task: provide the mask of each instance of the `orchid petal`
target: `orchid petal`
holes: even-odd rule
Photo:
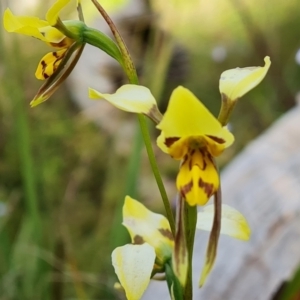
[[[198,100],[194,94],[187,89],[181,86],[180,86],[174,90],[171,96],[167,110],[163,117],[162,121],[158,124],[157,128],[164,132],[165,138],[174,137],[183,138],[181,137],[198,136],[210,136],[220,140],[228,147],[233,143],[234,139],[233,135],[225,128],[222,128],[221,124],[217,120],[202,103]]]
[[[255,67],[237,68],[224,71],[221,75],[219,83],[219,89],[221,94],[232,101],[236,100],[258,85],[264,78],[271,64],[270,57],[266,56],[264,59],[265,63],[265,67]]]
[[[39,30],[39,28],[45,27],[49,25],[48,22],[47,22],[36,17],[15,16],[11,11],[7,8],[4,13],[3,20],[4,24],[4,28],[9,32],[12,32],[19,33],[37,38],[43,41],[47,41],[47,40]]]
[[[244,216],[240,212],[233,208],[227,205],[223,204],[222,206],[221,227],[221,234],[225,234],[238,239],[243,240],[249,240],[251,232],[250,228]],[[206,205],[202,211],[198,212],[197,225],[197,229],[209,231],[211,230],[213,221],[214,213],[214,209],[213,205]]]
[[[56,25],[58,18],[58,16],[60,12],[70,1],[71,0],[57,0],[48,11],[46,15],[46,19],[49,23],[52,26]]]
[[[61,61],[65,55],[67,49],[63,49],[58,51],[48,53],[43,57],[39,63],[39,64],[35,73],[36,78],[42,80],[44,80],[50,77],[56,70]]]
[[[93,99],[105,99],[113,105],[118,108],[125,111],[135,113],[141,113],[146,115],[150,114],[154,107],[158,107],[155,100],[149,89],[143,86],[129,84],[125,84],[120,88],[113,94],[103,94],[93,89],[89,88],[89,97]]]
[[[116,248],[112,253],[112,263],[114,267],[116,273],[125,291],[128,300],[139,300],[142,296],[146,289],[149,283],[155,259],[155,252],[152,246],[146,243],[142,245],[133,245],[129,244],[121,247]]]
[[[182,197],[179,197],[177,203],[176,229],[175,241],[175,245],[173,250],[172,259],[172,268],[182,287],[185,287],[188,273],[188,251],[186,243],[186,234],[184,222],[185,222],[185,205],[187,205]]]
[[[177,188],[189,204],[190,206],[199,205],[205,205],[209,199],[217,190],[219,186],[219,177],[218,172],[210,156],[207,152],[203,152],[196,150],[187,154],[185,160],[182,164],[179,171],[176,182]]]
[[[141,244],[145,242],[151,245],[155,249],[158,261],[161,265],[166,259],[170,258],[174,244],[173,238],[168,220],[162,215],[154,213],[147,209],[144,205],[128,196],[126,196],[125,201],[123,208],[123,224],[127,229],[131,237],[133,243],[137,244]]]

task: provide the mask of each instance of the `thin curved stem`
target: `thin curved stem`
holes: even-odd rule
[[[153,150],[149,133],[145,116],[140,114],[138,117],[140,126],[144,141],[152,171],[156,180],[164,205],[172,233],[175,235],[175,225],[174,218],[168,198],[166,192],[158,167]],[[131,84],[139,84],[139,81],[136,70],[129,52],[127,47],[124,41],[115,25],[109,16],[104,9],[98,2],[97,0],[91,0],[92,2],[101,14],[109,26],[113,35],[114,35],[116,41],[122,54],[123,60],[124,62],[123,67],[128,79]]]

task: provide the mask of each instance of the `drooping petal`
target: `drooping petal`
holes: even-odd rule
[[[205,262],[200,278],[199,285],[201,288],[204,284],[214,265],[217,253],[217,250],[219,239],[221,228],[221,217],[222,203],[222,195],[220,187],[219,187],[217,191],[214,195],[214,214],[212,227],[210,233],[206,254]]]
[[[148,286],[155,259],[155,252],[152,246],[146,243],[142,245],[130,245],[130,244],[120,247],[116,248],[112,253],[112,263],[119,280],[125,291],[128,300],[139,300],[142,296]]]
[[[19,33],[37,38],[43,41],[47,41],[45,37],[43,35],[39,30],[39,28],[45,27],[49,25],[48,22],[47,22],[36,17],[16,16],[11,12],[9,8],[7,8],[4,13],[3,21],[4,23],[4,27],[8,32],[12,32]]]
[[[49,98],[59,87],[69,75],[72,71],[76,65],[84,49],[85,45],[79,45],[75,43],[68,49],[64,57],[61,62],[58,66],[56,71],[51,77],[47,79],[45,83],[41,86],[36,95],[30,103],[30,107],[34,107],[44,102],[49,99]],[[71,55],[72,59],[70,60]]]
[[[123,224],[128,230],[132,240],[133,244],[141,244],[145,242],[151,245],[155,250],[157,257],[159,263],[163,264],[164,261],[171,257],[171,254],[173,249],[174,243],[168,220],[162,215],[154,213],[147,209],[144,205],[128,196],[126,196],[125,201],[123,208]]]
[[[188,251],[186,243],[186,234],[184,222],[185,215],[185,209],[184,205],[187,205],[182,197],[179,196],[176,203],[177,207],[176,212],[176,230],[175,241],[172,258],[172,268],[182,287],[185,287],[187,278],[188,270]]]
[[[46,19],[51,26],[54,26],[57,22],[58,17],[60,12],[70,1],[71,0],[57,0],[48,11],[46,15]]]
[[[270,57],[266,56],[264,59],[265,63],[265,67],[251,67],[231,69],[224,72],[221,75],[219,83],[219,87],[220,93],[225,95],[229,99],[233,101],[236,100],[258,85],[264,78],[271,64]]]
[[[149,89],[143,86],[128,84],[121,86],[114,94],[103,94],[93,89],[89,88],[89,97],[93,99],[105,99],[113,105],[118,108],[125,111],[135,113],[139,113],[147,115],[151,114],[153,109],[157,108],[156,100],[151,93]]]
[[[35,73],[36,78],[42,80],[44,80],[48,78],[55,72],[61,61],[65,55],[67,49],[63,49],[58,51],[48,53],[43,57],[39,63],[39,64]]]
[[[157,128],[164,132],[165,138],[179,138],[193,136],[205,136],[205,135],[214,137],[219,140],[227,146],[231,145],[234,140],[233,136],[226,128],[222,128],[221,124],[217,120],[202,103],[198,100],[194,94],[187,89],[181,86],[180,86],[174,90],[171,96],[167,110],[163,117],[162,121],[158,124]]]
[[[209,153],[208,153],[203,150],[196,149],[198,150],[192,150],[187,153],[181,166],[177,177],[176,184],[177,188],[180,192],[182,196],[191,206],[198,205],[205,205],[209,199],[217,190],[219,186],[219,176],[215,166]]]
[[[221,234],[225,234],[238,239],[245,240],[249,240],[251,232],[250,228],[244,216],[240,212],[233,208],[229,206],[224,204],[222,205],[221,228]],[[198,212],[197,225],[197,229],[209,231],[211,230],[213,221],[214,213],[214,209],[213,205],[206,205],[202,211]]]
[[[70,44],[74,42],[74,41],[66,37],[65,35],[55,28],[50,26],[46,26],[46,27],[39,28],[39,30],[43,35],[44,36],[46,41],[50,44],[50,46],[58,48],[64,48],[70,46]]]

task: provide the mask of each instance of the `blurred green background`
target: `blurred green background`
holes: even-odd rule
[[[110,261],[110,253],[114,246],[124,243],[128,238],[120,223],[120,210],[125,194],[130,191],[138,198],[140,194],[151,194],[155,188],[154,179],[140,191],[136,186],[130,186],[130,180],[151,173],[146,157],[138,155],[133,159],[111,150],[115,142],[115,137],[102,131],[95,123],[88,120],[72,99],[72,92],[63,85],[49,101],[31,110],[29,104],[41,84],[33,75],[38,62],[47,50],[46,46],[36,40],[7,33],[0,29],[0,270],[0,299],[121,299],[112,287],[116,280]],[[251,140],[257,136],[282,114],[295,105],[295,98],[300,88],[300,69],[296,59],[300,46],[300,31],[299,2],[295,0],[279,1],[253,0],[188,0],[158,1],[146,1],[149,9],[139,20],[143,30],[134,32],[148,55],[137,58],[144,84],[153,87],[163,110],[166,105],[171,90],[180,83],[189,88],[217,115],[220,104],[218,85],[219,76],[224,70],[236,67],[263,65],[263,58],[268,54],[272,61],[271,69],[262,84],[242,98],[233,114],[230,126],[236,138],[236,143],[222,157],[220,161],[223,166]],[[48,7],[41,2],[20,8],[18,1],[1,1],[1,13],[7,6],[17,9],[19,13],[43,16]],[[178,165],[160,154],[158,158],[167,184],[173,184]],[[82,2],[89,23],[98,14],[87,0]],[[115,5],[111,9],[123,9],[129,1],[105,1]],[[291,288],[291,297],[296,294],[300,284],[298,274]],[[159,198],[148,205],[163,213]],[[154,141],[156,132],[152,129]],[[157,64],[153,63],[154,56]]]

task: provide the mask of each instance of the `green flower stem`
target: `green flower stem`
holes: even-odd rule
[[[101,14],[110,28],[112,33],[113,34],[121,52],[123,59],[124,65],[122,65],[127,76],[131,84],[138,84],[139,82],[135,67],[131,58],[130,54],[126,45],[123,39],[115,25],[109,16],[104,9],[97,0],[91,0],[92,2]]]
[[[165,268],[166,280],[168,285],[169,293],[173,296],[172,299],[175,300],[182,300],[183,298],[183,293],[182,288],[177,278],[172,269],[171,262],[172,261],[168,261],[167,263],[166,261]]]
[[[152,169],[155,178],[163,201],[165,208],[167,217],[169,221],[172,233],[175,235],[175,224],[174,219],[171,208],[165,189],[159,170],[157,164],[153,150],[149,133],[145,116],[140,114],[138,117],[144,141],[148,156]],[[136,70],[126,45],[112,20],[97,0],[91,0],[95,6],[101,14],[109,26],[113,34],[121,52],[123,59],[123,63],[122,65],[130,83],[133,84],[139,84],[139,82]]]
[[[186,240],[189,258],[188,259],[188,271],[187,280],[184,293],[184,299],[187,300],[192,300],[193,298],[193,292],[192,271],[192,264],[193,252],[195,233],[196,229],[197,217],[197,206],[190,206],[185,200],[184,211],[184,219],[186,236]]]
[[[218,117],[218,119],[222,126],[226,126],[228,123],[232,112],[236,104],[237,100],[232,100],[228,98],[225,94],[222,94],[221,97],[222,99],[220,111]]]
[[[166,215],[169,221],[171,230],[173,234],[174,237],[175,235],[175,224],[174,219],[171,208],[165,189],[159,170],[157,164],[153,150],[149,133],[145,116],[140,114],[138,117],[142,134],[150,163],[154,175],[161,195],[164,205],[166,211]]]

